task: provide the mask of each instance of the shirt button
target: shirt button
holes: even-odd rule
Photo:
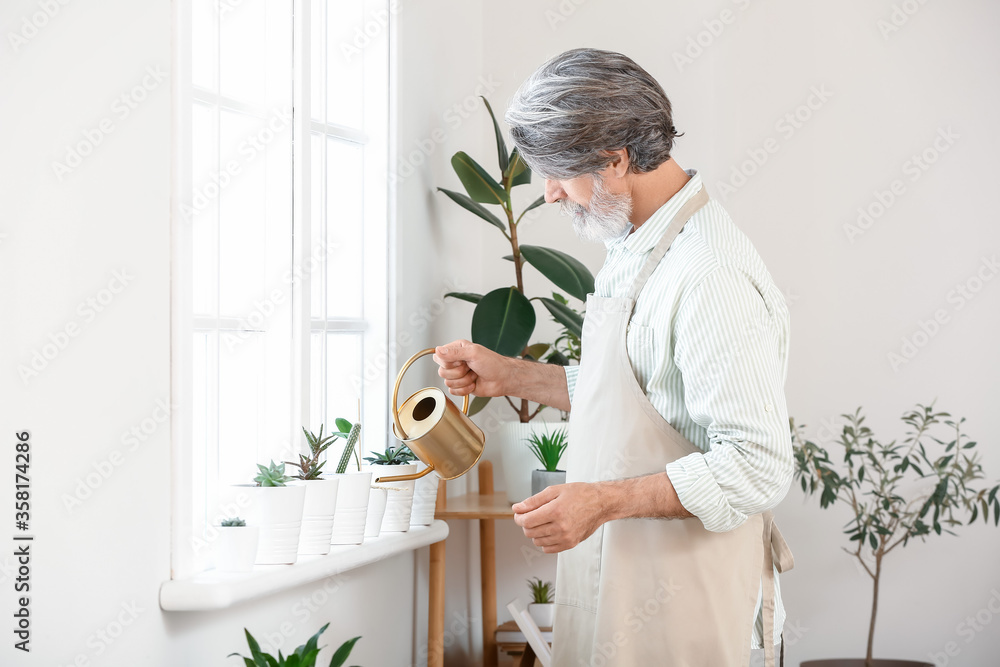
[[[765,406],[765,411],[770,412],[774,411],[773,410],[773,406],[771,403],[767,403]]]

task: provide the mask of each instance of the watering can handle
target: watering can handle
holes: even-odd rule
[[[403,376],[408,369],[418,358],[435,352],[436,348],[427,348],[413,355],[403,366],[399,372],[394,388],[392,398],[392,412],[395,425],[399,434],[406,439],[407,435],[401,425],[398,414],[398,395],[399,389]],[[469,404],[469,395],[465,394],[461,411],[465,414],[468,414]]]

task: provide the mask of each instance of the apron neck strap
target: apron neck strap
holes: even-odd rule
[[[709,197],[704,186],[687,201],[675,215],[670,222],[665,232],[651,252],[641,270],[633,282],[628,294],[628,298],[635,300],[648,279],[670,247],[673,241],[686,223],[698,210],[708,203]]]

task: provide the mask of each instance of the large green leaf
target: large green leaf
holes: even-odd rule
[[[521,215],[523,216],[526,213],[546,203],[544,194],[534,201],[526,208],[524,210]]]
[[[585,301],[588,294],[594,291],[594,278],[590,271],[578,260],[563,252],[553,249],[539,246],[521,245],[520,249],[522,254],[529,263],[560,288],[580,300]]]
[[[464,292],[450,292],[443,295],[446,297],[456,298],[476,304],[482,299],[482,295]]]
[[[549,298],[541,297],[539,299],[557,321],[578,337],[582,336],[583,317],[567,306]]]
[[[512,357],[518,356],[528,343],[536,322],[534,308],[528,299],[514,287],[496,289],[485,295],[476,307],[472,320],[472,341],[505,356]]]
[[[503,175],[506,181],[509,177],[511,188],[520,185],[530,183],[532,174],[530,169],[524,161],[516,146],[511,153],[508,164],[508,166]]]
[[[450,198],[464,208],[497,227],[499,229],[506,234],[506,227],[500,219],[487,209],[464,194],[438,187],[438,191],[445,193]]]
[[[346,661],[358,640],[361,638],[359,636],[347,641],[338,648],[331,660],[330,667],[341,667]]]
[[[455,171],[472,200],[482,203],[503,205],[507,200],[507,194],[503,187],[474,160],[463,151],[459,151],[452,158],[451,162]]]
[[[504,138],[490,104],[484,96],[481,96],[491,117],[494,126],[498,155],[498,161],[501,173],[506,173],[508,162],[508,156]]]
[[[524,356],[529,357],[534,360],[540,360],[545,353],[549,350],[551,344],[543,343],[538,343],[528,346],[524,351]]]
[[[491,400],[491,397],[482,397],[476,396],[471,400],[468,415],[473,416],[485,408]]]

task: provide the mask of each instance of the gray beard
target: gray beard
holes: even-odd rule
[[[632,226],[630,219],[632,208],[631,198],[625,194],[613,194],[606,191],[600,179],[595,179],[590,205],[586,207],[567,200],[561,201],[561,213],[572,217],[574,229],[578,237],[586,241],[605,242],[616,239],[624,235]]]

